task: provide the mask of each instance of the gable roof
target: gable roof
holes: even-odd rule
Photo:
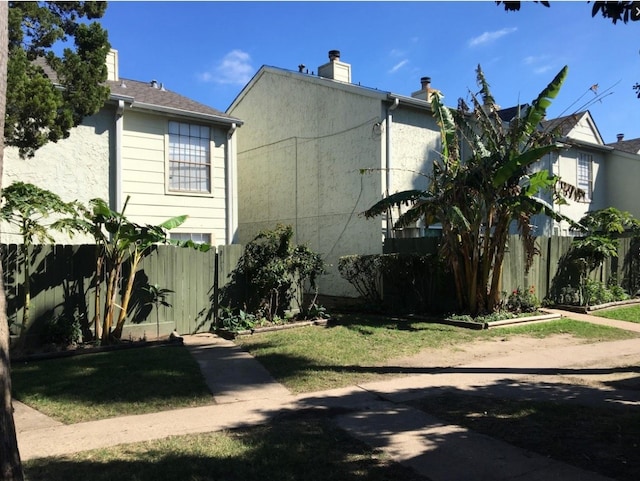
[[[497,111],[498,115],[503,122],[509,122],[515,118],[519,112],[524,113],[529,106],[528,104],[522,104],[515,106],[501,109]]]
[[[580,112],[564,116],[549,120],[542,120],[541,125],[544,131],[553,131],[558,130],[558,134],[561,136],[565,136],[569,134],[571,130],[575,127],[586,112]]]
[[[616,150],[618,150],[629,153],[636,154],[640,154],[640,138],[635,139],[625,140],[610,143],[606,145],[612,147]]]
[[[243,124],[240,120],[225,113],[164,88],[161,84],[154,82],[142,82],[129,79],[121,78],[117,81],[107,81],[111,91],[111,97],[117,99],[125,99],[130,102],[133,108],[139,108],[171,114],[192,116],[232,124],[230,123]]]
[[[165,89],[159,84],[151,82],[144,82],[121,78],[116,81],[107,80],[106,83],[110,89],[110,100],[122,100],[134,107],[176,115],[180,115],[224,123],[242,125],[242,121],[223,112],[198,102],[172,91]],[[46,62],[44,58],[39,57],[33,62],[43,69],[46,76],[55,84],[57,83],[57,74]]]

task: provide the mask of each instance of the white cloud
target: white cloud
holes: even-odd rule
[[[199,79],[204,82],[213,82],[223,84],[230,84],[245,85],[251,78],[254,72],[254,68],[251,64],[251,58],[249,54],[237,49],[229,52],[210,70],[199,74]]]
[[[404,59],[392,67],[389,71],[389,73],[394,73],[400,69],[404,66],[409,63],[409,60],[405,59]]]
[[[489,43],[494,41],[504,36],[515,32],[517,30],[516,26],[511,28],[505,28],[497,31],[491,32],[486,32],[476,37],[472,38],[469,42],[469,47],[474,47]]]
[[[542,55],[540,56],[528,56],[523,59],[523,64],[529,66],[533,69],[533,73],[538,74],[542,74],[547,72],[552,69],[552,64],[549,63],[549,55]]]

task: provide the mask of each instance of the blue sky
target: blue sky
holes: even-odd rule
[[[167,88],[224,111],[261,66],[266,65],[295,70],[299,64],[305,64],[310,72],[328,61],[328,50],[341,50],[341,60],[352,65],[352,82],[405,96],[420,89],[420,77],[431,76],[433,87],[443,91],[447,105],[455,106],[459,97],[469,99],[469,91],[476,92],[475,69],[480,63],[498,104],[507,107],[533,100],[565,64],[569,66],[569,77],[548,113],[550,117],[572,113],[597,97],[591,87],[595,85],[602,98],[588,106],[605,141],[614,142],[618,133],[625,133],[625,139],[640,138],[640,102],[631,86],[640,80],[640,22],[613,25],[608,19],[590,17],[592,4],[585,1],[561,2],[552,0],[550,8],[524,1],[520,12],[506,12],[492,1],[464,2],[253,2],[110,2],[101,23],[108,30],[111,46],[119,51],[120,77],[138,80],[157,80]]]

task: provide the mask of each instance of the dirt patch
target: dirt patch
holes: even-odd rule
[[[406,367],[449,367],[468,364],[482,359],[500,357],[515,353],[534,352],[553,347],[581,344],[587,342],[567,334],[548,336],[542,339],[522,336],[517,336],[480,340],[455,346],[455,345],[437,349],[425,349],[414,355],[390,360],[388,364]]]

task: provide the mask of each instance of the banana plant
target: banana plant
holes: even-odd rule
[[[529,267],[536,252],[535,243],[530,224],[532,215],[545,214],[557,220],[573,221],[561,215],[537,195],[541,192],[552,192],[555,201],[563,202],[563,192],[579,192],[562,184],[559,178],[546,171],[532,173],[529,168],[544,156],[561,148],[551,134],[540,129],[540,123],[567,75],[567,67],[563,68],[529,106],[522,108],[511,122],[506,123],[499,117],[499,110],[480,66],[476,69],[479,94],[471,94],[474,109],[472,114],[447,108],[442,103],[439,93],[434,92],[430,99],[433,112],[441,131],[441,155],[433,164],[427,190],[409,190],[388,196],[363,213],[367,218],[382,214],[391,207],[408,206],[395,224],[399,227],[408,226],[422,218],[428,226],[439,221],[442,226],[441,255],[447,260],[453,274],[457,298],[460,309],[473,315],[494,311],[500,304],[500,275],[510,229],[514,222],[524,242]],[[463,158],[463,151],[469,154]]]
[[[127,316],[137,270],[142,259],[152,251],[154,245],[169,242],[166,232],[186,222],[187,216],[183,215],[171,218],[157,225],[138,224],[126,219],[125,212],[131,196],[127,196],[121,212],[114,211],[103,199],[91,199],[89,208],[79,209],[79,215],[72,219],[65,219],[66,226],[76,230],[80,230],[94,237],[96,245],[96,267],[94,279],[95,299],[95,311],[94,320],[95,338],[102,343],[107,344],[120,339]],[[101,288],[103,280],[106,285],[104,314],[100,304],[102,295]],[[120,289],[126,264],[128,273],[122,290]]]

